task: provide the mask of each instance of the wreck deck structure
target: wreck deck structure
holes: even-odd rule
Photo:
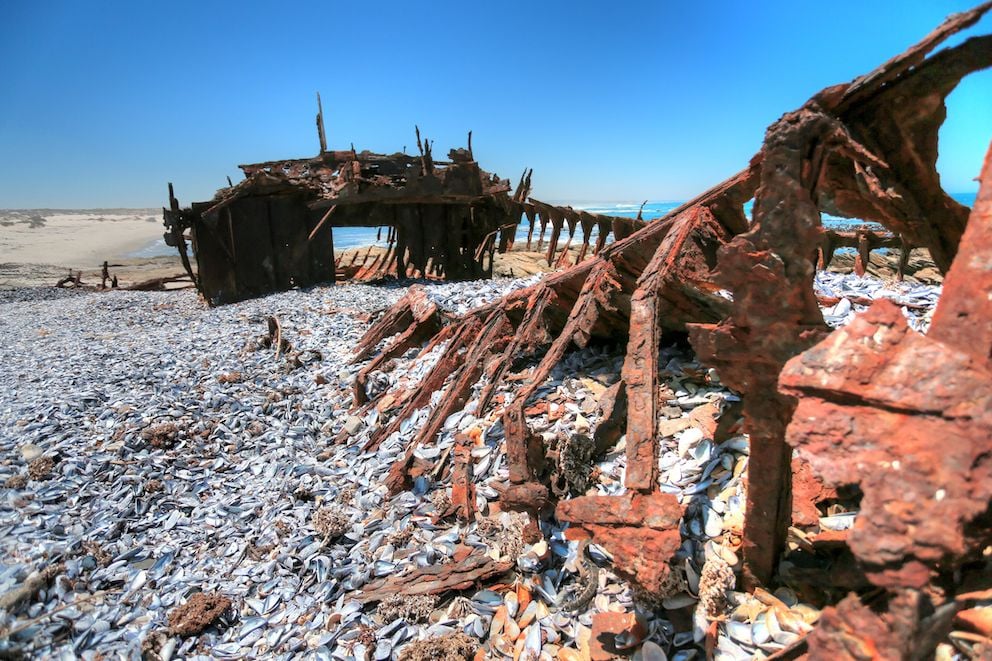
[[[493,251],[498,233],[516,231],[529,185],[529,176],[524,176],[512,197],[510,182],[482,170],[472,155],[470,133],[468,149],[451,149],[446,162],[433,160],[431,142],[417,135],[418,155],[399,153],[387,155],[363,151],[326,149],[321,112],[316,116],[322,149],[317,157],[240,165],[246,179],[218,192],[212,201],[193,203],[189,209],[180,209],[170,185],[170,205],[164,212],[168,243],[177,247],[192,277],[184,232],[189,230],[197,265],[196,286],[211,305],[222,304],[294,287],[335,281],[334,227],[389,227],[389,253],[375,269],[366,269],[366,276],[435,277],[456,280],[491,276]]]
[[[647,225],[639,213],[637,218],[607,216],[529,199],[533,171],[525,169],[511,195],[511,182],[482,170],[473,155],[471,130],[465,148],[450,149],[447,162],[433,159],[433,141],[421,137],[419,127],[415,128],[418,155],[398,152],[390,155],[354,150],[328,150],[319,93],[316,122],[320,151],[315,158],[281,160],[239,165],[246,179],[219,190],[212,200],[182,209],[169,183],[169,207],[163,209],[167,245],[178,248],[185,270],[209,304],[218,305],[288,289],[332,282],[340,278],[367,281],[384,277],[465,280],[492,277],[494,253],[511,250],[521,219],[529,221],[526,249],[530,250],[536,222],[541,226],[536,250],[544,250],[544,236],[550,225],[546,256],[549,266],[566,267],[577,228],[582,230],[581,244],[573,264],[599,254],[612,235],[619,241]],[[346,265],[335,258],[333,232],[334,227],[374,227],[387,229],[386,253],[367,251],[359,262],[356,253]],[[198,270],[194,274],[186,241],[191,241]],[[559,252],[559,237],[567,227],[568,235],[564,248]]]
[[[398,152],[390,155],[354,150],[327,150],[321,110],[316,117],[321,151],[315,158],[282,160],[240,165],[246,179],[219,190],[212,200],[181,208],[169,183],[169,207],[163,210],[167,244],[177,248],[187,273],[208,304],[220,305],[270,293],[345,279],[370,282],[384,277],[465,280],[492,277],[494,253],[512,250],[519,223],[528,222],[526,249],[544,252],[549,267],[564,268],[598,256],[612,239],[621,241],[648,225],[639,212],[636,218],[611,216],[546,203],[530,197],[532,171],[525,170],[511,195],[511,182],[482,170],[474,158],[469,131],[467,147],[449,150],[447,162],[433,160],[433,143],[416,132],[417,156]],[[856,233],[825,233],[819,251],[819,268],[825,268],[837,247],[857,247],[857,271],[863,272],[871,248],[902,246],[904,259],[910,247],[903,238],[860,230]],[[355,253],[346,265],[335,257],[333,228],[376,227],[387,231],[386,251]],[[186,240],[191,242],[197,268],[194,275]],[[570,250],[581,229],[581,243],[574,253]],[[564,246],[559,241],[567,230]]]

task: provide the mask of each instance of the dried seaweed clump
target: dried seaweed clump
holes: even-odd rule
[[[218,593],[201,593],[194,593],[185,603],[173,609],[168,616],[170,630],[172,634],[181,637],[187,637],[199,634],[218,620],[231,605],[230,599]]]
[[[411,623],[426,621],[438,604],[438,597],[434,595],[418,595],[410,596],[399,594],[391,594],[380,602],[376,612],[379,618],[385,623],[391,622],[399,618]]]
[[[49,585],[56,577],[65,572],[65,563],[48,565],[41,569],[33,572],[17,586],[0,594],[0,610],[12,613],[20,605],[33,600],[38,593]]]
[[[390,533],[386,538],[386,543],[391,545],[396,548],[400,548],[406,546],[413,536],[413,530],[410,526],[401,528]]]
[[[238,383],[244,380],[241,371],[234,371],[220,374],[217,378],[217,381],[222,384],[227,384]]]
[[[477,523],[476,534],[491,548],[498,552],[500,559],[509,559],[515,561],[519,556],[522,550],[524,529],[528,521],[527,515],[519,512],[502,512],[499,516],[479,519]]]
[[[471,637],[461,632],[457,632],[438,637],[413,642],[403,648],[399,655],[399,661],[460,661],[473,658],[478,648],[478,643]]]
[[[162,631],[152,631],[141,641],[141,659],[144,661],[162,661],[161,651],[168,641],[169,637]]]
[[[357,640],[367,648],[374,648],[377,642],[377,631],[374,627],[364,624],[360,624],[358,627],[358,631]]]
[[[16,474],[9,477],[5,482],[5,488],[12,489],[23,489],[27,484],[28,480],[26,475],[22,474]]]
[[[141,433],[141,437],[153,447],[159,449],[164,449],[173,447],[176,443],[179,434],[179,430],[177,425],[173,423],[162,423],[145,428]]]
[[[356,494],[355,486],[348,485],[340,489],[336,497],[336,502],[347,505],[352,503]]]
[[[446,488],[439,488],[432,492],[428,497],[435,510],[439,514],[445,512],[450,508],[451,502],[450,497]]]
[[[584,495],[591,483],[591,476],[595,446],[593,439],[584,434],[575,434],[566,436],[560,440],[558,447],[558,460],[551,479],[551,490],[559,499],[574,495]]]
[[[463,596],[456,596],[449,605],[446,612],[447,617],[451,619],[462,619],[474,613],[473,601]]]
[[[50,477],[55,465],[55,461],[52,457],[42,456],[32,461],[28,467],[28,474],[30,479],[39,481],[48,479]]]
[[[84,555],[92,556],[97,564],[102,567],[109,565],[112,557],[103,547],[99,542],[92,540],[82,542],[81,549]]]
[[[727,562],[718,556],[714,556],[707,559],[703,566],[699,582],[699,602],[708,618],[716,618],[723,615],[728,605],[727,592],[735,587],[736,578],[733,570]]]
[[[339,537],[349,530],[351,526],[350,517],[344,513],[336,506],[324,506],[315,511],[312,518],[312,523],[314,530],[328,539],[331,539]]]

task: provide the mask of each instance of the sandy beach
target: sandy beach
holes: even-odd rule
[[[64,210],[43,210],[0,210],[0,262],[19,264],[49,264],[75,268],[98,268],[102,261],[122,258],[140,250],[162,236],[163,231],[160,211],[153,209]]]
[[[161,211],[154,209],[117,209],[71,210],[38,209],[34,210],[0,210],[0,289],[53,285],[71,269],[82,271],[83,284],[99,284],[100,267],[104,260],[111,264],[111,273],[117,275],[122,287],[146,279],[174,274],[182,270],[177,256],[161,256],[141,257],[135,256],[162,237]]]

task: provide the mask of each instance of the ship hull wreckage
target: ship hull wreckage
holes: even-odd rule
[[[430,142],[417,138],[420,156],[401,154],[384,155],[367,152],[325,150],[322,117],[317,115],[322,148],[318,157],[242,165],[245,180],[218,192],[214,199],[181,210],[170,188],[170,208],[165,210],[168,241],[176,246],[189,269],[184,231],[189,230],[197,265],[196,285],[210,304],[221,304],[278,291],[335,281],[337,266],[333,243],[333,227],[388,227],[389,250],[386,258],[364,270],[366,276],[390,274],[469,279],[482,277],[491,271],[493,238],[520,216],[522,189],[511,199],[509,182],[481,170],[468,149],[451,150],[447,164],[433,161]]]
[[[467,148],[449,150],[448,161],[434,161],[431,142],[416,134],[419,156],[326,149],[322,111],[316,116],[321,149],[318,157],[241,165],[245,180],[218,191],[214,199],[182,209],[169,183],[169,207],[163,209],[167,244],[176,247],[188,276],[211,306],[275,292],[341,280],[372,281],[387,277],[462,280],[492,277],[494,253],[512,250],[520,223],[527,220],[526,250],[542,252],[550,268],[573,266],[598,256],[611,240],[624,240],[648,224],[639,212],[636,218],[611,216],[546,203],[530,197],[532,171],[525,170],[511,196],[510,182],[483,171],[473,157],[470,132]],[[816,248],[818,269],[828,266],[837,248],[856,248],[855,270],[863,274],[872,249],[901,247],[900,276],[911,248],[923,244],[918,237],[912,244],[905,235],[865,228],[824,231]],[[374,227],[386,232],[385,250],[354,251],[349,260],[335,257],[333,228]],[[194,273],[189,244],[197,267]]]
[[[536,249],[543,250],[546,229],[551,228],[546,256],[549,264],[564,265],[577,227],[582,229],[582,243],[576,262],[598,254],[611,234],[623,239],[646,224],[641,218],[610,217],[528,199],[532,172],[525,171],[512,195],[510,182],[482,170],[474,159],[469,132],[468,148],[449,150],[448,161],[434,161],[431,142],[415,132],[419,155],[327,150],[321,110],[316,117],[321,150],[317,157],[241,165],[245,180],[218,191],[213,200],[182,209],[169,184],[169,207],[163,210],[168,244],[177,248],[187,273],[209,304],[222,304],[279,291],[345,279],[367,281],[385,277],[469,280],[492,277],[494,252],[511,250],[521,218],[529,220],[528,246],[530,250],[536,222],[541,226]],[[373,255],[371,249],[346,261],[335,258],[333,228],[375,227],[386,230],[386,249]],[[565,249],[558,254],[559,237],[566,226],[569,236]],[[198,271],[194,275],[187,241],[191,241]],[[590,240],[596,235],[597,243],[590,252]]]
[[[590,539],[611,553],[616,570],[645,591],[659,591],[679,542],[680,504],[658,488],[659,347],[663,338],[688,340],[702,362],[742,396],[741,407],[723,411],[720,426],[742,423],[751,444],[740,582],[749,589],[773,584],[792,519],[794,469],[820,484],[821,490],[848,489],[861,494],[860,511],[853,529],[840,540],[870,587],[826,609],[815,631],[789,651],[819,658],[917,658],[931,653],[957,612],[992,598],[992,579],[984,553],[992,538],[992,153],[985,162],[978,201],[971,211],[942,191],[935,166],[946,97],[966,75],[992,65],[992,35],[975,37],[935,53],[940,42],[974,23],[991,8],[989,2],[946,21],[918,44],[859,79],[825,89],[769,127],[762,148],[742,171],[641,229],[599,250],[597,255],[457,318],[446,317],[416,286],[372,327],[357,349],[356,360],[368,360],[355,383],[356,414],[376,405],[365,392],[364,380],[384,362],[413,348],[442,349],[435,366],[416,388],[393,400],[393,418],[372,434],[370,450],[419,409],[436,402],[421,430],[389,475],[392,493],[408,487],[414,476],[441,469],[416,458],[415,447],[433,444],[445,420],[477,396],[476,416],[501,415],[510,470],[500,507],[567,520],[571,537]],[[947,279],[928,335],[912,332],[895,304],[879,301],[846,328],[829,331],[812,286],[818,251],[823,259],[822,212],[877,221],[912,245],[926,247]],[[556,503],[550,487],[547,447],[528,427],[524,408],[536,405],[549,372],[575,347],[621,339],[627,344],[620,382],[604,393],[594,443],[600,453],[626,434],[625,495],[582,496]],[[472,492],[453,477],[452,506],[465,517],[474,510]],[[512,401],[493,397],[495,383],[520,382]],[[465,471],[457,445],[450,470],[455,477]],[[754,197],[751,220],[742,208]]]

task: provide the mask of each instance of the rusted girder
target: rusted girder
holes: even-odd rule
[[[650,593],[661,594],[670,571],[668,563],[682,543],[679,528],[682,509],[674,495],[655,492],[649,495],[629,492],[622,496],[585,496],[563,501],[558,504],[556,514],[559,519],[574,524],[568,531],[569,539],[592,539],[612,553],[614,567],[620,575]]]
[[[480,551],[476,551],[459,560],[448,563],[418,568],[399,576],[390,576],[368,583],[355,596],[365,604],[381,601],[388,596],[396,594],[413,596],[417,595],[440,594],[468,589],[483,582],[506,572],[513,566],[513,562],[496,562]]]
[[[879,231],[866,227],[861,227],[851,230],[824,230],[821,236],[820,243],[817,249],[817,259],[816,266],[817,270],[822,270],[828,267],[831,262],[837,248],[855,248],[857,252],[855,261],[854,270],[857,275],[862,275],[866,272],[872,250],[884,248],[891,249],[899,249],[901,253],[898,277],[902,278],[905,264],[908,259],[908,253],[912,248],[904,238],[887,231]]]
[[[561,267],[567,264],[567,258],[577,227],[582,229],[582,243],[573,265],[577,265],[584,260],[589,250],[592,230],[598,227],[599,234],[593,254],[598,254],[605,245],[611,234],[617,239],[623,238],[644,227],[648,221],[637,219],[604,215],[577,209],[567,206],[555,206],[532,198],[523,207],[530,224],[527,249],[530,250],[535,214],[541,219],[541,230],[540,239],[537,249],[542,250],[544,233],[547,222],[551,224],[552,232],[546,255],[549,266]],[[562,230],[567,225],[569,238],[556,261],[555,256],[558,252],[557,244]]]
[[[611,396],[626,398],[628,496],[656,497],[655,365],[661,334],[687,332],[701,359],[718,369],[722,381],[742,393],[745,424],[751,442],[744,547],[745,578],[749,586],[770,581],[790,521],[791,453],[784,436],[798,397],[821,396],[804,380],[778,382],[787,362],[828,335],[812,287],[816,251],[822,244],[821,211],[879,221],[914,245],[926,246],[945,268],[957,249],[956,211],[936,184],[936,132],[943,118],[943,98],[965,74],[992,63],[992,37],[979,37],[926,58],[941,40],[975,22],[990,4],[953,18],[909,51],[849,84],[826,89],[769,128],[763,147],[744,171],[623,239],[624,227],[611,227],[619,239],[590,259],[451,322],[434,339],[448,342],[436,367],[426,375],[419,394],[407,396],[404,418],[427,401],[460,366],[467,349],[476,368],[456,374],[454,393],[468,393],[470,378],[489,377],[475,416],[492,415],[494,381],[507,375],[521,357],[541,359],[534,370],[513,376],[524,383],[502,410],[511,480],[502,490],[502,506],[535,512],[552,505],[542,440],[530,432],[524,414],[552,369],[571,349],[595,340],[628,342],[622,384]],[[942,304],[937,316],[968,319],[979,335],[964,334],[972,348],[945,355],[927,351],[955,366],[989,353],[986,299]],[[857,356],[869,356],[874,336],[898,339],[905,324],[877,303],[879,317],[869,333],[862,325],[850,327],[865,346]],[[847,353],[819,357],[851,391],[833,403],[841,408],[853,401],[857,376],[841,363]],[[611,537],[598,517],[569,504],[561,513],[593,536]],[[873,575],[928,580],[929,575],[910,563],[897,570],[880,558]],[[558,235],[566,211],[531,201],[544,230],[549,219]],[[979,475],[988,462],[966,453],[954,455]],[[933,344],[962,332],[935,322]],[[482,352],[479,340],[484,328],[492,328],[493,348]],[[749,225],[741,206],[754,196],[754,220]],[[441,406],[432,413],[429,430],[452,409]],[[960,372],[969,385],[988,366]],[[978,504],[987,508],[988,498],[967,479]],[[827,441],[809,423],[807,443]],[[988,291],[987,274],[965,274]],[[943,417],[964,412],[978,420],[979,413],[961,405]],[[863,251],[872,247],[870,237],[856,237]],[[986,264],[992,261],[979,254],[968,259]],[[410,463],[397,467],[398,484]],[[557,235],[548,248],[549,260],[556,251]],[[622,427],[613,414],[611,436]]]
[[[856,485],[863,494],[857,519],[847,543],[866,570],[869,580],[891,593],[887,612],[877,616],[853,595],[826,613],[810,640],[811,653],[830,656],[842,649],[892,648],[894,658],[931,653],[949,622],[926,621],[925,615],[945,600],[967,583],[990,587],[992,580],[983,569],[969,577],[966,564],[981,559],[992,535],[992,336],[992,147],[982,173],[982,186],[927,337],[910,330],[898,306],[881,299],[847,326],[789,362],[781,374],[781,389],[800,401],[786,436],[828,486]],[[942,609],[946,617],[956,612],[953,604]]]
[[[784,432],[796,400],[777,390],[778,375],[786,361],[821,339],[827,332],[812,291],[813,255],[820,241],[820,209],[877,220],[929,248],[938,264],[946,268],[959,240],[953,221],[938,238],[927,221],[913,214],[928,208],[936,219],[954,216],[956,204],[940,189],[935,170],[937,131],[944,117],[943,99],[966,73],[992,63],[992,38],[975,38],[926,60],[925,56],[945,37],[976,22],[990,4],[954,17],[907,52],[850,84],[824,89],[799,110],[785,115],[768,130],[760,157],[761,185],[756,195],[751,230],[737,237],[719,253],[720,282],[734,295],[733,314],[718,325],[690,329],[693,345],[704,362],[717,367],[723,381],[744,394],[745,426],[750,435],[749,487],[743,548],[745,584],[752,586],[770,581],[790,523],[790,448],[784,443]],[[918,186],[900,196],[892,192],[910,182]],[[928,99],[927,103],[907,103],[907,98]],[[908,200],[916,201],[912,211],[906,205]],[[986,53],[975,52],[984,43]]]
[[[818,167],[803,158],[835,136],[843,134],[839,124],[816,108],[806,108],[784,116],[768,130],[762,154],[761,185],[757,192],[751,230],[737,237],[719,253],[720,282],[734,293],[733,314],[719,325],[692,327],[689,334],[702,361],[716,367],[723,382],[744,394],[745,427],[750,436],[749,485],[743,546],[745,581],[750,586],[769,583],[790,523],[791,451],[784,441],[784,429],[794,403],[776,392],[778,375],[785,362],[827,332],[812,289],[813,265],[810,260],[819,239],[819,215],[804,170]]]
[[[443,325],[443,316],[435,304],[429,300],[421,287],[415,285],[410,287],[406,294],[376,322],[356,345],[352,362],[356,362],[368,358],[383,339],[399,334],[391,343],[360,371],[356,378],[353,391],[356,405],[362,405],[368,401],[365,389],[368,375],[389,360],[426,341],[440,331]]]

